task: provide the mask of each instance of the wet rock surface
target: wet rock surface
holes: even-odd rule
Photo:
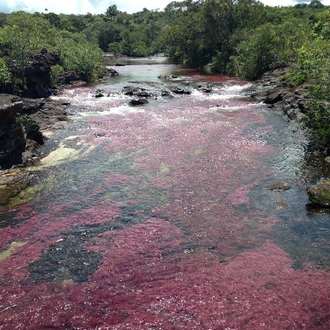
[[[0,166],[3,168],[9,168],[14,165],[25,164],[23,153],[27,150],[31,151],[32,146],[37,147],[42,144],[47,137],[54,131],[63,127],[63,124],[57,124],[67,121],[67,115],[66,106],[56,101],[41,99],[20,98],[20,97],[8,94],[0,94],[0,111],[1,115],[0,132]]]
[[[270,190],[279,191],[283,191],[290,190],[292,188],[290,184],[286,182],[280,181],[278,182],[276,182],[269,185],[268,188]]]
[[[11,169],[13,170],[0,171],[0,205],[7,204],[11,198],[15,196],[29,184],[33,176],[28,172],[24,170],[20,169]]]
[[[149,101],[145,98],[141,98],[143,97],[139,98],[132,98],[134,99],[130,100],[129,105],[133,106],[137,106],[147,104],[148,102]]]
[[[285,79],[286,75],[290,68],[280,68],[266,73],[255,83],[254,83],[249,92],[252,97],[257,101],[267,104],[269,108],[273,108],[275,110],[280,110],[291,120],[295,119],[300,117],[304,110],[304,105],[306,102],[306,96],[308,93],[308,85],[295,88],[289,86]]]
[[[151,97],[152,95],[152,93],[148,91],[144,88],[128,86],[125,86],[123,90],[123,94],[125,95],[141,97],[147,98],[145,97]]]
[[[18,113],[22,110],[23,106],[23,102],[19,101],[16,97],[8,94],[2,94],[2,97],[0,97],[0,119],[1,117],[0,126],[0,168],[9,168],[13,165],[22,162],[22,154],[25,149],[25,137],[23,128],[22,124],[16,121],[16,117]]]
[[[39,148],[44,142],[55,130],[63,128],[63,122],[67,121],[67,117],[66,106],[54,101],[39,99],[20,98],[20,97],[8,94],[0,94],[0,198],[0,204],[4,204],[8,203],[11,197],[15,196],[30,183],[30,173],[18,170],[5,171],[16,166],[30,166],[38,164],[41,157]]]
[[[293,88],[284,80],[290,68],[281,68],[265,73],[262,78],[253,85],[249,92],[252,97],[258,101],[267,104],[270,109],[282,111],[285,116],[290,120],[300,119],[303,115],[309,89],[312,84],[306,83],[298,87]],[[326,208],[330,207],[330,181],[326,181],[307,187],[307,194],[312,206],[319,208]],[[273,187],[267,187],[271,190],[286,190],[274,183]],[[314,154],[314,148],[313,143],[309,141],[307,149]],[[327,173],[328,169],[323,169],[324,173]],[[314,157],[318,157],[318,152],[316,152]],[[327,163],[326,157],[323,162]]]
[[[325,181],[316,185],[312,185],[307,188],[308,197],[312,203],[320,207],[330,207],[330,180]]]

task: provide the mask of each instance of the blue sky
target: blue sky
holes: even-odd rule
[[[115,4],[120,11],[125,11],[129,13],[140,11],[146,8],[150,10],[154,10],[158,9],[162,10],[173,0],[96,0],[0,0],[0,12],[9,13],[13,11],[22,10],[33,13],[33,12],[44,12],[47,7],[48,11],[49,12],[69,14],[85,14],[88,12],[95,14],[105,13],[106,9],[111,5]],[[303,0],[261,0],[264,4],[272,6],[287,6],[296,4],[298,2],[303,2]],[[330,0],[323,0],[322,4],[330,5]],[[308,3],[311,1],[305,1]]]

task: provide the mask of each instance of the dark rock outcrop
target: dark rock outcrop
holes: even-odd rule
[[[202,82],[201,82],[196,85],[197,89],[201,91],[202,92],[206,93],[210,93],[212,90],[212,85],[208,83]]]
[[[171,92],[175,94],[191,94],[191,91],[189,90],[183,89],[179,87],[170,87]]]
[[[42,107],[41,109],[31,114],[30,117],[32,119],[38,124],[39,128],[42,133],[44,138],[47,138],[48,133],[54,131],[63,127],[63,122],[68,121],[67,113],[67,109],[66,111],[67,106],[56,101],[48,100]]]
[[[145,97],[143,98],[151,97],[152,95],[151,93],[144,88],[134,87],[129,86],[125,86],[123,89],[123,94],[126,95],[130,96]]]
[[[98,89],[92,94],[92,97],[99,98],[103,97],[107,94],[106,93],[104,90]]]
[[[301,115],[304,111],[304,106],[306,102],[305,96],[308,92],[308,85],[297,88],[290,87],[288,83],[285,81],[285,77],[288,72],[289,68],[280,68],[266,73],[253,85],[249,92],[251,96],[258,101],[263,102],[272,108],[281,110],[290,120],[295,119]]]
[[[26,82],[26,88],[23,94],[24,97],[35,98],[42,98],[50,96],[52,92],[50,86],[51,86],[50,79],[50,72],[52,66],[59,63],[59,55],[49,53],[45,48],[41,53],[33,56],[30,60],[29,66],[25,69],[24,74]]]
[[[130,99],[129,105],[134,106],[143,105],[148,103],[148,100],[145,98],[135,98],[131,100]]]
[[[63,122],[67,120],[66,106],[52,100],[22,98],[8,94],[0,94],[0,168],[7,169],[15,165],[31,165],[38,161],[39,155],[37,150],[40,145],[44,143],[44,139],[53,131],[63,127]]]
[[[22,124],[16,121],[16,117],[18,113],[22,110],[23,106],[23,101],[18,101],[16,97],[4,93],[0,100],[0,119],[1,117],[0,126],[0,167],[5,169],[22,162],[22,153],[24,152],[26,144],[24,131]]]
[[[68,71],[62,72],[58,75],[58,81],[60,85],[69,85],[75,82],[81,81],[81,77],[78,75],[76,71],[72,70]]]

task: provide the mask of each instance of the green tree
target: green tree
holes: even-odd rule
[[[330,84],[328,83],[321,85],[317,85],[312,87],[309,95],[309,99],[305,107],[304,116],[302,119],[302,123],[308,128],[312,138],[320,148],[328,153],[330,152],[330,88]]]
[[[5,59],[0,58],[0,90],[5,90],[6,86],[11,83],[11,74],[4,60]]]
[[[296,60],[288,76],[288,81],[293,85],[297,86],[302,84],[307,81],[312,81],[318,85],[327,83],[329,77],[330,65],[330,48],[329,41],[325,40],[321,38],[317,38],[312,41],[310,41],[302,46],[298,51]]]
[[[21,79],[24,85],[24,74],[26,69],[29,65],[31,56],[36,54],[42,50],[46,45],[47,33],[50,29],[49,22],[42,18],[20,11],[21,12],[16,12],[8,16],[6,23],[0,30],[0,44],[6,55],[5,58],[8,67]]]
[[[313,41],[305,45],[299,50],[296,64],[289,76],[294,83],[300,84],[308,80],[312,83],[307,103],[305,106],[305,114],[301,121],[309,130],[313,139],[319,147],[329,153],[330,151],[330,50],[329,41],[322,38],[318,38]]]
[[[106,11],[106,16],[110,18],[111,18],[115,17],[118,13],[119,12],[116,5],[112,5],[108,7]]]
[[[100,48],[104,51],[107,51],[109,43],[117,42],[120,41],[120,30],[118,27],[118,25],[112,22],[104,22],[99,26],[98,33],[98,44]]]
[[[251,79],[257,79],[265,72],[270,69],[276,54],[276,47],[278,39],[277,38],[274,27],[270,24],[264,24],[255,30],[247,32],[244,40],[240,42],[236,48],[236,54],[231,57],[230,69],[231,73]]]
[[[296,18],[292,18],[286,21],[285,22],[274,27],[276,35],[278,37],[276,46],[277,66],[291,66],[295,61],[297,57],[297,53],[300,47],[311,40],[311,36],[310,29],[307,22],[305,20]]]
[[[311,8],[315,9],[319,9],[324,7],[324,6],[320,1],[316,0],[312,0],[308,6]]]
[[[66,45],[66,47],[62,54],[61,59],[64,69],[73,69],[81,76],[83,80],[88,81],[92,81],[96,78],[104,74],[104,67],[103,52],[96,46],[90,43],[77,43],[72,40],[69,40]]]

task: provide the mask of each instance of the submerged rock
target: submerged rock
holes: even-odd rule
[[[107,94],[106,93],[105,91],[101,89],[98,89],[95,91],[96,92],[92,94],[92,97],[98,98],[103,97]]]
[[[13,197],[19,194],[30,182],[32,177],[30,173],[24,170],[18,169],[11,169],[13,170],[0,171],[0,204],[8,204],[9,200]]]
[[[191,94],[191,91],[190,90],[186,90],[179,87],[172,87],[169,89],[173,92],[171,93],[178,94]]]
[[[268,188],[270,190],[281,191],[290,190],[292,188],[287,182],[279,181],[280,182],[276,182],[269,185]]]
[[[134,106],[143,105],[148,103],[148,100],[144,98],[136,98],[132,99],[129,103],[129,105]]]
[[[107,71],[106,75],[105,76],[111,77],[115,77],[119,75],[119,74],[116,70],[112,68],[108,68]]]
[[[310,186],[307,189],[308,196],[310,201],[314,204],[323,207],[329,207],[330,205],[330,180],[328,180],[322,183]]]
[[[146,98],[147,97],[151,97],[152,95],[150,92],[143,88],[132,87],[130,86],[125,86],[123,89],[123,91],[124,95],[135,96]]]

